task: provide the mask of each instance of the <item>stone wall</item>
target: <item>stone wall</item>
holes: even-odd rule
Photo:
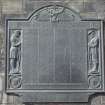
[[[34,9],[38,8],[39,4],[44,5],[46,4],[47,6],[48,1],[50,2],[54,2],[50,0],[40,0],[36,2],[36,0],[0,0],[0,105],[22,105],[22,103],[18,101],[18,96],[6,95],[4,91],[5,90],[4,86],[5,74],[5,65],[4,61],[5,57],[5,28],[4,30],[5,24],[5,17],[8,16],[12,15],[13,16],[27,16],[29,12],[30,11]],[[105,0],[56,0],[56,2],[63,3],[63,4],[68,6],[73,9],[77,12],[85,19],[103,19],[104,21],[105,17]],[[82,104],[84,103],[25,103],[25,105],[101,105],[105,105],[105,97],[103,93],[102,94],[98,94],[93,96],[94,97],[90,97],[89,102],[88,104],[86,103]]]

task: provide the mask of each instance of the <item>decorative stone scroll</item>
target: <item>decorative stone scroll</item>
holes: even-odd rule
[[[50,20],[51,22],[58,21],[60,21],[58,19],[58,15],[63,13],[65,9],[64,7],[52,6],[53,7],[48,7],[47,10],[50,16]]]
[[[22,44],[21,38],[22,34],[22,30],[11,30],[10,39],[10,56],[9,60],[10,64],[10,70],[8,74],[9,76],[9,87],[12,88],[20,88],[21,86],[21,74],[22,70],[21,65],[21,42]]]

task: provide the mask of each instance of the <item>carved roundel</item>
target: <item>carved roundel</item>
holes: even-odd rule
[[[89,76],[88,83],[89,81],[89,88],[91,89],[95,89],[100,88],[101,84],[101,81],[100,76],[99,76],[93,75],[95,76]]]
[[[10,75],[9,82],[10,88],[17,89],[15,88],[20,88],[22,83],[22,79],[20,75],[12,75],[11,77]]]

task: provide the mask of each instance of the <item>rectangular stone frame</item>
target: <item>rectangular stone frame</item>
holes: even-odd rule
[[[32,101],[41,102],[39,101],[46,102],[77,102],[81,101],[86,102],[88,101],[89,94],[90,95],[97,92],[104,92],[105,90],[105,86],[104,88],[105,83],[104,78],[105,80],[104,74],[105,76],[104,71],[104,43],[103,39],[104,41],[103,22],[102,20],[81,20],[83,21],[87,21],[85,22],[92,21],[96,21],[101,23],[101,31],[100,29],[101,33],[100,38],[101,38],[100,40],[101,44],[100,48],[102,56],[101,54],[101,62],[102,72],[101,76],[102,82],[104,84],[101,84],[103,88],[101,89],[93,89],[79,90],[80,89],[71,90],[73,89],[69,90],[42,90],[44,89],[40,90],[27,90],[27,89],[25,90],[20,88],[18,89],[9,89],[7,88],[8,84],[8,75],[7,77],[8,73],[8,69],[9,70],[8,66],[9,52],[8,53],[9,49],[9,43],[10,43],[9,39],[8,35],[9,37],[9,22],[14,21],[20,22],[23,21],[27,21],[27,19],[7,19],[6,22],[6,82],[5,87],[6,85],[6,92],[8,93],[12,93],[21,94],[24,96],[22,97],[24,101],[28,101],[28,102],[30,101],[34,102]],[[34,97],[36,98],[34,100],[32,97],[27,97],[28,93],[29,94]],[[18,28],[19,29],[14,28],[15,31],[15,29],[17,30],[21,30],[21,27],[20,29]],[[36,97],[35,93],[39,93],[38,94]],[[45,99],[42,98],[45,96]],[[68,99],[65,97],[69,97]],[[77,96],[79,95],[80,97]],[[52,98],[49,97],[51,96]],[[29,98],[29,100],[27,99]]]

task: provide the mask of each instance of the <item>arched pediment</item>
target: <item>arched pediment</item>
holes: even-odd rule
[[[78,13],[71,9],[70,8],[59,5],[47,5],[49,6],[45,6],[33,12],[29,18],[30,18],[30,20],[45,21],[55,22],[60,21],[80,21],[81,19],[81,17]]]

